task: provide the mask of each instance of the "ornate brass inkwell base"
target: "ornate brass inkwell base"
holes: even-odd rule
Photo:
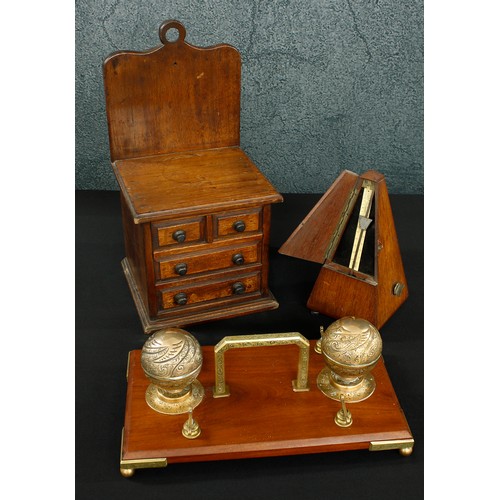
[[[326,365],[317,376],[317,385],[321,392],[328,397],[337,401],[343,401],[351,403],[362,401],[370,397],[375,390],[376,385],[374,377],[370,373],[377,363],[382,353],[382,341],[378,330],[370,323],[363,319],[351,317],[344,317],[331,324],[322,335],[321,342],[321,352]]]
[[[152,384],[148,388],[146,394],[146,400],[149,406],[154,410],[161,413],[172,415],[187,413],[201,403],[204,395],[204,390],[199,381],[195,380],[191,385],[188,392],[181,396],[177,396],[163,390],[159,387]]]
[[[188,413],[201,403],[204,396],[204,388],[196,378],[200,373],[203,359],[201,348],[197,340],[189,332],[176,328],[169,328],[155,332],[149,337],[143,347],[141,355],[141,364],[145,374],[151,383],[147,388],[145,396],[147,404],[154,410],[160,413],[174,415]]]

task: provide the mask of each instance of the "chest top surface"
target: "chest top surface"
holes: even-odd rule
[[[113,165],[119,184],[136,222],[144,222],[171,216],[200,213],[208,211],[230,209],[262,204],[281,202],[283,198],[245,153],[237,147],[177,153],[116,161]]]

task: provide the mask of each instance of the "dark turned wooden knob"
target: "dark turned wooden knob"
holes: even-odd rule
[[[233,255],[232,260],[233,263],[237,265],[242,265],[244,262],[244,257],[242,254],[238,253],[238,254]]]
[[[175,265],[174,270],[175,273],[182,276],[186,274],[188,269],[188,267],[186,263],[180,263]]]
[[[246,226],[244,221],[238,220],[240,221],[236,221],[233,225],[234,230],[238,232],[242,232],[245,231]]]
[[[174,240],[175,240],[179,243],[183,243],[185,241],[186,237],[186,232],[183,230],[178,230],[174,232],[172,236]]]
[[[237,282],[233,284],[232,287],[233,294],[243,294],[245,290],[245,288],[244,284],[240,282]]]
[[[174,297],[174,300],[175,304],[180,305],[184,305],[186,304],[188,300],[187,298],[187,294],[183,292],[179,292],[181,293],[177,293]]]

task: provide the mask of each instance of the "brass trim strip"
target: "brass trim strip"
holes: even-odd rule
[[[120,457],[120,469],[128,469],[151,468],[161,468],[167,466],[167,458],[136,459],[126,460],[123,459],[123,446],[124,428],[122,428],[121,440]]]
[[[309,354],[309,341],[302,335],[298,332],[288,332],[284,333],[276,333],[233,336],[224,337],[214,348],[215,362],[215,385],[213,389],[213,398],[230,396],[229,388],[225,383],[225,375],[224,352],[230,349],[239,348],[267,346],[296,344],[299,348],[299,355],[297,379],[292,382],[292,387],[295,392],[309,391],[308,376]]]
[[[394,440],[378,441],[370,442],[369,451],[378,451],[398,449],[411,448],[414,446],[414,439],[403,439],[399,440]]]
[[[129,351],[127,357],[126,375],[126,379],[128,382],[129,373],[130,359],[132,351]]]
[[[122,460],[120,462],[120,469],[129,469],[152,468],[162,468],[167,466],[167,458],[153,458],[151,459]]]

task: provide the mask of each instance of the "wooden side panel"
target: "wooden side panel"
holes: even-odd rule
[[[336,269],[330,264],[326,263],[321,269],[307,303],[308,308],[336,319],[346,316],[354,316],[365,319],[376,326],[377,320],[377,285],[361,280]]]
[[[377,260],[378,302],[377,306],[378,312],[378,317],[377,321],[380,327],[389,319],[408,297],[408,288],[391,207],[387,188],[385,180],[378,183],[378,188],[376,193],[377,215],[379,221],[378,228],[378,245],[379,251]],[[397,297],[393,292],[395,284],[400,282],[403,286],[402,293]]]
[[[240,95],[241,61],[239,52],[232,46],[222,45],[206,48],[194,47],[184,41],[185,30],[181,29],[178,41],[173,42],[163,39],[163,45],[146,52],[119,52],[111,55],[104,61],[103,68],[111,156],[112,160],[154,155],[187,150],[206,149],[239,145],[240,123]],[[172,27],[177,28],[180,23],[173,23]]]
[[[144,243],[144,225],[140,224],[135,224],[127,204],[124,199],[123,194],[121,194],[121,201],[122,219],[124,236],[125,256],[128,262],[128,267],[134,278],[137,290],[146,306],[148,303],[148,286],[146,266],[146,261]]]
[[[279,253],[321,264],[325,263],[325,254],[336,228],[339,224],[346,201],[358,181],[358,177],[355,173],[345,170],[341,174],[281,247]]]
[[[271,224],[271,205],[264,205],[262,211],[262,219],[261,226],[263,229],[263,234],[261,252],[262,271],[261,288],[263,295],[267,295],[270,293],[268,284],[269,276],[269,247]]]

